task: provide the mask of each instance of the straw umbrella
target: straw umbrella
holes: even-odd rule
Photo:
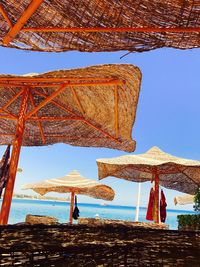
[[[194,197],[196,196],[192,195],[191,195],[187,194],[189,195],[180,196],[176,196],[174,199],[174,201],[175,205],[179,204],[180,205],[193,204],[194,202]]]
[[[40,194],[40,195],[44,195],[49,192],[66,193],[71,193],[71,197],[70,212],[69,220],[70,224],[72,224],[73,218],[72,218],[74,203],[74,198],[75,194],[80,194],[89,196],[95,198],[99,199],[108,200],[110,201],[113,200],[115,194],[112,188],[110,187],[93,180],[83,177],[80,173],[76,171],[72,171],[72,172],[65,176],[64,177],[45,180],[41,182],[33,184],[28,184],[23,186],[23,189],[31,189]]]
[[[8,183],[5,192],[0,215],[0,224],[6,224],[8,220],[16,173],[20,152],[21,146],[39,146],[57,143],[64,143],[77,146],[94,147],[105,147],[129,151],[135,150],[135,142],[131,137],[132,129],[134,122],[140,87],[141,73],[137,67],[130,65],[103,65],[71,70],[55,71],[38,75],[27,76],[0,75],[0,144],[13,144]]]
[[[171,47],[184,49],[200,47],[199,35],[200,29],[200,20],[199,13],[200,3],[192,1],[169,0],[117,1],[111,1],[105,0],[97,1],[93,0],[85,2],[65,0],[61,1],[51,0],[52,1],[36,0],[22,1],[2,0],[0,7],[0,44],[4,46],[37,51],[66,51],[70,50],[89,51],[111,51],[122,50],[137,51],[141,52],[163,47]]]
[[[98,159],[97,162],[99,174],[99,178],[102,179],[108,176],[112,176],[124,179],[131,181],[138,182],[155,181],[155,222],[158,223],[159,221],[159,184],[167,188],[177,190],[186,193],[190,194],[194,194],[196,190],[200,185],[200,161],[185,159],[173,156],[164,152],[157,147],[153,147],[145,153],[136,155],[127,155],[115,158],[107,159]]]

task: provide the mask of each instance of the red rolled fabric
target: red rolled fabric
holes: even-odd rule
[[[154,221],[153,220],[153,212],[154,196],[154,192],[153,188],[151,188],[149,198],[148,206],[146,216],[146,220]]]

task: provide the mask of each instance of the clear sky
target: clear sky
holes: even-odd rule
[[[199,66],[200,60],[200,50],[196,49],[190,50],[161,49],[143,53],[132,53],[122,59],[119,58],[126,52],[102,53],[89,53],[71,52],[59,53],[27,52],[14,49],[0,48],[0,73],[13,74],[23,74],[33,72],[38,73],[53,70],[75,68],[89,66],[98,64],[119,63],[127,63],[137,65],[141,70],[143,76],[136,119],[132,134],[133,138],[137,141],[137,147],[135,153],[143,153],[153,146],[158,146],[165,151],[174,155],[191,159],[200,160],[200,124],[199,120],[200,114],[200,70]],[[62,144],[58,144],[44,147],[22,147],[19,166],[23,169],[22,173],[17,175],[15,187],[15,192],[25,193],[29,194],[32,191],[21,191],[21,184],[36,182],[48,178],[53,178],[62,176],[75,169],[79,171],[83,176],[97,180],[97,169],[96,158],[114,157],[124,155],[126,152],[116,150],[99,148],[83,148]],[[112,204],[127,205],[131,206],[136,204],[137,189],[138,184],[115,178],[105,178],[102,182],[112,187],[116,192],[116,196]],[[144,183],[142,187],[141,205],[146,207],[149,195],[150,183]],[[169,208],[175,208],[173,201],[174,196],[182,194],[178,192],[170,190],[164,190],[167,200]],[[100,203],[103,201],[81,196],[78,201],[94,203]],[[191,205],[176,207],[182,209],[191,209]],[[0,147],[0,156],[6,147]]]

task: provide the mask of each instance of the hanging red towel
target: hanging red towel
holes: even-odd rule
[[[165,196],[163,190],[161,190],[160,206],[160,221],[164,223],[166,219],[167,214],[166,209],[167,205]]]
[[[1,193],[2,195],[3,188],[5,188],[7,183],[8,177],[9,166],[10,150],[10,146],[9,144],[4,154],[0,163],[0,199],[1,197]]]
[[[152,221],[153,221],[153,211],[154,197],[154,192],[153,188],[151,188],[149,198],[148,206],[146,215],[146,219]]]

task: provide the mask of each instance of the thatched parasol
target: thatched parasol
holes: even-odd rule
[[[108,176],[113,176],[131,181],[138,182],[155,181],[155,185],[157,212],[157,223],[158,221],[159,183],[164,187],[180,191],[186,193],[190,194],[194,194],[196,190],[200,185],[200,161],[190,160],[177,157],[171,155],[164,152],[157,147],[153,147],[144,154],[134,155],[127,155],[115,158],[107,159],[98,159],[97,162],[99,174],[100,179],[104,178]]]
[[[137,67],[130,65],[103,65],[71,70],[55,71],[38,75],[26,76],[0,75],[0,137],[1,135],[0,144],[9,144],[13,143],[13,151],[11,161],[10,176],[3,201],[0,222],[7,223],[7,218],[11,201],[14,183],[21,145],[28,146],[38,146],[63,142],[64,143],[77,146],[98,147],[105,147],[118,149],[132,152],[135,148],[135,141],[132,140],[131,135],[134,122],[140,87],[141,75],[140,71]]]
[[[29,50],[42,51],[67,51],[71,50],[88,51],[114,51],[121,50],[138,51],[140,52],[163,47],[171,47],[183,49],[200,47],[200,42],[199,36],[200,28],[200,17],[199,15],[200,3],[190,0],[186,1],[172,0],[142,0],[110,1],[106,0],[96,1],[73,1],[65,0],[61,1],[55,0],[30,0],[20,1],[2,0],[0,7],[0,44],[4,46],[12,47]]]
[[[69,220],[71,224],[72,222],[72,216],[74,201],[74,195],[76,194],[80,194],[85,195],[99,199],[108,200],[113,200],[115,194],[112,188],[110,187],[93,180],[83,177],[79,172],[75,171],[74,171],[63,177],[45,180],[39,183],[32,184],[28,184],[23,186],[23,189],[31,189],[40,194],[41,195],[43,195],[49,192],[67,193],[71,192],[70,218]]]
[[[192,195],[186,195],[182,196],[177,196],[174,198],[174,202],[176,206],[178,204],[180,205],[193,204],[194,202],[194,197],[196,196]]]

